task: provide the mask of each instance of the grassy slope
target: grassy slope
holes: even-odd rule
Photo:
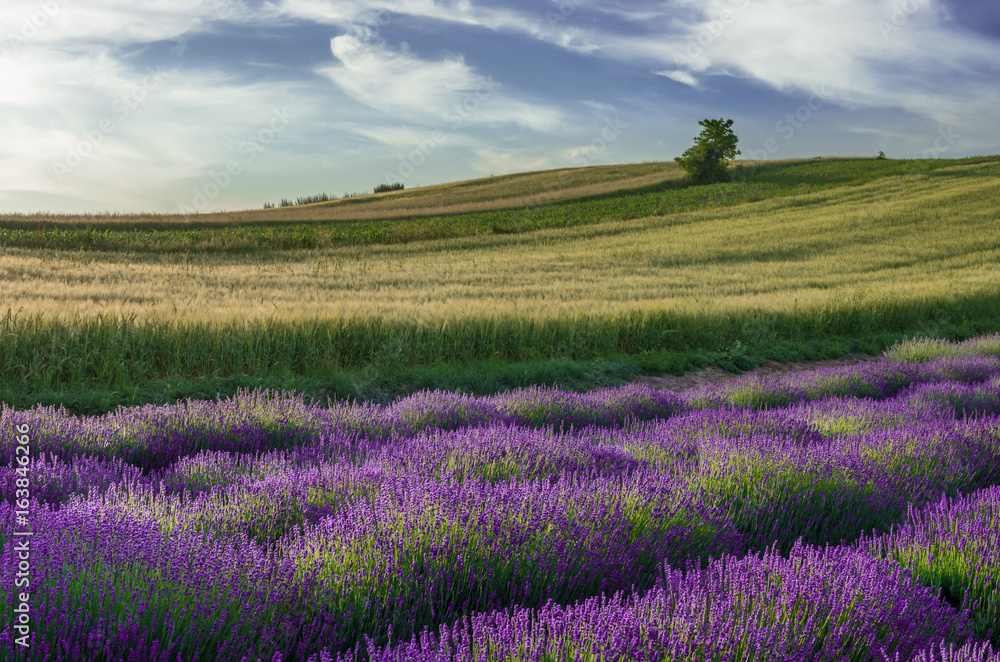
[[[310,249],[341,245],[387,244],[491,234],[511,234],[594,223],[605,220],[640,218],[708,207],[727,206],[814,191],[898,175],[916,175],[955,165],[955,160],[921,160],[825,159],[808,161],[750,162],[740,170],[732,183],[712,186],[687,187],[674,164],[641,164],[547,171],[476,180],[289,208],[190,216],[168,215],[77,216],[11,215],[0,217],[0,246],[69,250],[146,252],[152,254],[230,253],[243,254],[271,250]]]
[[[285,225],[299,223],[319,223],[338,220],[398,219],[402,216],[422,216],[525,207],[593,196],[618,194],[655,187],[679,180],[684,173],[672,162],[649,163],[570,168],[513,174],[433,185],[399,191],[350,197],[332,201],[263,210],[251,210],[190,215],[149,213],[143,214],[0,214],[0,228],[13,230],[47,228],[67,230],[83,229],[152,230],[201,229],[217,227]]]
[[[411,323],[413,309],[396,304],[396,314],[352,321],[286,318],[221,325],[171,322],[165,318],[127,321],[109,318],[60,324],[44,317],[9,316],[0,322],[6,342],[0,350],[1,399],[22,408],[34,402],[62,402],[79,411],[97,412],[118,405],[225,394],[249,385],[294,388],[313,394],[387,399],[418,388],[459,388],[481,393],[542,381],[580,389],[628,380],[643,372],[681,372],[706,363],[746,369],[765,359],[820,359],[849,352],[877,352],[905,334],[920,332],[959,338],[1000,328],[1000,292],[995,288],[1000,249],[996,209],[1000,207],[1000,162],[975,163],[848,160],[768,165],[724,187],[659,187],[548,207],[621,210],[626,201],[660,203],[677,190],[703,209],[622,222],[594,212],[589,225],[516,236],[498,234],[377,249],[437,258],[451,268],[471,258],[477,274],[486,274],[478,289],[452,305],[467,312],[463,319]],[[514,314],[502,307],[505,290],[517,290],[507,274],[483,272],[491,256],[508,260],[505,268],[540,290],[532,310],[529,299],[513,299]],[[375,297],[384,286],[376,272],[372,284],[357,281],[363,296]],[[545,290],[554,277],[552,265],[563,269],[563,291]],[[729,209],[718,208],[777,191],[775,198]],[[294,260],[301,250],[258,258]],[[490,306],[484,310],[469,303],[478,295]],[[604,291],[587,300],[587,291],[605,283]],[[403,284],[396,296],[404,298],[415,290]],[[499,317],[485,314],[490,307],[507,313]],[[553,292],[570,304],[554,305]],[[469,281],[459,266],[454,279]],[[609,284],[620,288],[617,302]]]

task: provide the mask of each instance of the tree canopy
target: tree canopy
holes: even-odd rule
[[[704,129],[695,139],[695,144],[684,152],[682,156],[674,158],[693,183],[704,184],[729,181],[728,161],[741,153],[737,148],[738,138],[732,130],[733,119],[705,119],[698,122]]]

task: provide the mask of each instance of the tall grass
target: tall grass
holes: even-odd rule
[[[37,316],[23,318],[9,313],[0,320],[0,382],[26,382],[43,389],[62,389],[89,385],[131,387],[155,379],[206,378],[283,373],[303,374],[336,368],[419,366],[453,362],[512,361],[559,358],[585,360],[611,354],[627,355],[731,346],[752,335],[759,342],[799,341],[815,343],[832,336],[870,336],[875,329],[900,333],[946,320],[966,323],[969,333],[1000,325],[1000,290],[953,298],[928,298],[921,300],[881,299],[853,302],[831,302],[812,308],[767,312],[751,309],[715,315],[639,311],[607,317],[593,316],[554,319],[508,318],[471,318],[434,325],[376,318],[284,320],[275,318],[218,324],[111,316],[82,319],[70,324]]]

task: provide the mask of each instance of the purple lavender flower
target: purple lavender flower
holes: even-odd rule
[[[705,570],[668,570],[661,584],[646,593],[595,597],[574,605],[547,604],[537,611],[518,608],[475,614],[452,626],[441,626],[436,633],[426,631],[395,647],[379,648],[369,641],[367,649],[337,658],[344,662],[362,659],[377,662],[401,660],[466,661],[493,660],[610,659],[633,660],[820,660],[906,658],[943,641],[951,642],[969,637],[967,618],[943,604],[929,591],[919,586],[898,566],[846,547],[819,548],[796,545],[787,559],[773,551],[741,558],[726,556],[714,561]]]
[[[945,497],[918,510],[910,507],[905,522],[885,535],[862,539],[858,544],[859,548],[878,556],[891,558],[911,570],[919,582],[940,591],[941,599],[956,608],[968,609],[972,612],[973,624],[978,637],[992,637],[994,645],[1000,644],[1000,487],[994,487],[951,498]]]

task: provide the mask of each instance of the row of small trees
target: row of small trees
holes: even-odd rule
[[[341,199],[368,195],[368,192],[357,192],[353,193],[345,193],[341,196],[337,196],[333,194],[323,193],[310,196],[302,196],[297,198],[293,201],[292,199],[282,198],[280,202],[281,207],[310,204],[320,202],[326,202]],[[383,183],[378,185],[374,188],[373,193],[379,193],[402,190],[405,188],[403,183],[398,182],[387,184]],[[276,204],[267,202],[263,206],[264,209],[275,208]]]

